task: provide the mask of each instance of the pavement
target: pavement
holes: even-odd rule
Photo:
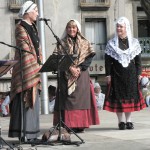
[[[132,119],[135,128],[132,130],[118,130],[117,118],[115,113],[108,112],[104,110],[99,110],[100,125],[92,126],[88,129],[86,129],[84,133],[72,134],[70,135],[72,144],[64,145],[62,141],[60,140],[61,141],[55,143],[51,142],[43,143],[39,145],[38,144],[34,146],[30,144],[26,144],[20,143],[19,142],[17,138],[8,138],[9,117],[2,117],[0,118],[0,122],[2,129],[1,138],[2,136],[3,145],[2,150],[11,149],[8,145],[12,146],[12,149],[17,150],[17,149],[24,150],[60,150],[58,149],[65,150],[150,150],[150,107],[138,112],[133,112],[132,115]],[[40,120],[41,136],[38,138],[41,139],[42,135],[51,128],[52,128],[53,114],[50,114],[46,115],[40,115]],[[77,142],[80,143],[79,145],[73,144]],[[4,142],[4,141],[8,143],[4,143]]]

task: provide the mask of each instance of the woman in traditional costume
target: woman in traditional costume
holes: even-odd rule
[[[37,5],[31,1],[26,1],[22,6],[19,13],[19,17],[21,18],[21,21],[17,24],[15,34],[16,41],[16,45],[21,49],[31,52],[32,53],[30,53],[22,51],[21,50],[22,58],[19,51],[17,49],[15,52],[15,60],[18,60],[18,63],[14,66],[12,74],[11,87],[11,96],[10,94],[11,102],[11,111],[9,131],[9,137],[18,137],[19,139],[26,140],[35,140],[39,135],[40,130],[39,129],[39,92],[40,74],[38,73],[40,69],[42,55],[41,54],[38,33],[36,26],[34,22],[36,21],[38,14],[38,12]],[[22,60],[22,64],[20,64],[21,62]],[[22,67],[19,66],[21,65]]]
[[[130,24],[127,18],[123,17],[122,17],[120,18],[119,18],[116,24],[116,34],[114,38],[109,41],[108,42],[106,47],[105,56],[105,64],[107,79],[108,87],[105,99],[104,107],[104,111],[105,110],[116,113],[118,118],[118,125],[120,130],[129,129],[133,129],[134,125],[131,119],[131,112],[138,111],[139,111],[146,107],[145,102],[141,93],[140,86],[139,88],[139,83],[141,79],[141,48],[139,43],[137,39],[133,38],[132,39],[131,33]],[[125,118],[124,120],[124,116],[125,114]]]
[[[60,93],[58,92],[56,97],[54,117],[54,124],[55,126],[59,122],[59,118],[58,114],[59,110],[59,105],[62,116],[62,119],[67,126],[76,132],[80,132],[84,131],[85,128],[89,128],[90,125],[94,125],[99,124],[99,119],[98,114],[95,97],[94,94],[94,89],[93,85],[90,80],[90,77],[88,71],[88,67],[90,66],[92,59],[95,54],[95,53],[91,46],[89,41],[81,34],[81,27],[78,21],[74,20],[71,20],[67,23],[63,37],[61,41],[63,46],[65,49],[65,50],[64,50],[61,45],[57,45],[56,49],[54,50],[54,54],[59,55],[57,54],[61,55],[66,54],[65,51],[66,50],[68,54],[71,55],[76,55],[77,57],[72,63],[68,70],[60,72],[60,85],[58,88],[60,89]]]

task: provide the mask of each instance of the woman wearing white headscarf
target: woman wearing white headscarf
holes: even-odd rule
[[[15,35],[16,41],[16,45],[20,48],[25,50],[31,52],[31,53],[22,52],[22,58],[20,58],[19,50],[18,52],[16,49],[15,56],[15,60],[18,60],[18,63],[14,66],[12,74],[11,87],[11,92],[10,96],[11,102],[11,113],[9,131],[9,137],[17,137],[22,140],[26,139],[31,140],[36,139],[39,135],[39,92],[40,74],[38,73],[41,67],[40,67],[42,59],[41,51],[39,41],[38,32],[35,24],[36,18],[37,20],[38,12],[37,5],[31,1],[26,1],[22,6],[19,12],[19,16],[21,20],[16,26]],[[20,59],[22,59],[22,69],[20,66]],[[23,95],[22,100],[21,102],[21,95]],[[21,76],[21,71],[23,75],[23,77],[21,77]]]
[[[68,70],[64,71],[61,72],[60,78],[60,93],[59,98],[58,100],[58,95],[57,93],[55,105],[54,120],[54,125],[56,125],[59,121],[58,122],[59,117],[57,114],[59,110],[59,105],[62,107],[60,107],[62,114],[62,118],[66,125],[74,130],[74,132],[80,132],[84,130],[85,128],[89,128],[90,125],[94,125],[99,124],[99,120],[98,115],[96,103],[94,95],[94,90],[93,86],[90,82],[90,76],[89,78],[88,68],[91,63],[92,59],[95,54],[95,53],[91,46],[89,41],[81,34],[81,27],[78,21],[76,20],[70,20],[67,24],[61,41],[68,54],[77,55],[77,57],[72,64]],[[59,44],[54,51],[54,54],[65,54],[64,49]]]
[[[142,96],[141,92],[139,88],[139,82],[141,78],[140,73],[141,75],[141,48],[139,43],[137,39],[133,38],[132,37],[131,33],[130,24],[127,18],[123,17],[121,17],[117,20],[116,27],[116,32],[115,37],[108,42],[106,47],[105,56],[105,64],[107,79],[108,88],[105,99],[104,108],[104,109],[112,112],[116,112],[118,119],[118,126],[120,130],[129,129],[133,129],[134,127],[133,123],[131,120],[131,112],[135,111],[139,111],[144,108],[146,107],[145,102]],[[125,118],[124,120],[124,116],[125,114]]]

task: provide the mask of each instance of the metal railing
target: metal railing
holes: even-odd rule
[[[142,38],[138,38],[139,42],[141,46],[142,52],[141,56],[144,57],[150,57],[150,37],[144,37]]]

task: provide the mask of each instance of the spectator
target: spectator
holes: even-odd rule
[[[94,91],[97,104],[97,108],[101,110],[103,109],[104,100],[105,98],[105,94],[101,93],[102,92],[101,87],[99,84],[100,83],[95,83],[94,86]]]
[[[6,96],[4,100],[1,105],[2,113],[3,117],[8,117],[9,116],[8,107],[9,109],[10,97],[10,92],[7,92],[5,96]]]
[[[149,107],[150,103],[150,85],[149,78],[148,77],[144,77],[141,79],[142,93],[146,103],[147,107]]]
[[[56,95],[56,87],[51,85],[48,87],[49,101],[49,112],[52,113],[54,112],[55,99]]]

